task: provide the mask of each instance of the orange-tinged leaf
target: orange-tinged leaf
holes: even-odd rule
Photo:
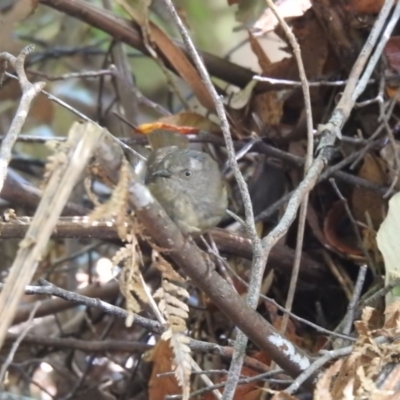
[[[157,121],[167,123],[181,127],[188,127],[197,128],[197,132],[201,130],[216,134],[220,134],[221,132],[219,125],[213,122],[208,118],[198,113],[189,111],[162,117]]]
[[[183,134],[197,133],[198,129],[192,127],[186,126],[179,126],[166,123],[162,122],[156,122],[152,123],[144,124],[140,125],[137,129],[137,132],[143,134],[147,135],[148,134],[155,130],[161,129],[165,130],[174,131]]]
[[[155,130],[161,129],[174,131],[183,134],[195,134],[200,132],[198,131],[205,131],[216,134],[220,133],[220,127],[207,118],[194,112],[184,112],[177,114],[163,117],[154,122],[140,125],[137,129],[138,132],[144,134],[148,134]]]
[[[398,87],[386,85],[386,94],[391,98],[395,98],[393,97],[397,96],[399,88]],[[399,102],[399,99],[397,99],[397,102]]]

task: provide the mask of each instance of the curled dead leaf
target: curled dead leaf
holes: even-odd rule
[[[363,254],[359,248],[354,236],[354,232],[347,218],[344,205],[342,201],[337,201],[332,206],[328,212],[324,221],[323,230],[325,237],[327,243],[339,252],[353,258],[358,258]]]
[[[368,212],[374,226],[377,228],[382,221],[388,203],[378,194],[359,187],[355,187],[352,194],[351,201],[353,216],[359,221],[366,223],[366,213]],[[363,164],[358,173],[358,177],[363,178],[375,183],[385,184],[388,181],[385,162],[381,159],[370,154],[366,154]]]

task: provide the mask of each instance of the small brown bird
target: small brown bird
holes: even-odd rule
[[[169,131],[157,130],[148,135],[152,151],[147,161],[146,183],[152,194],[162,206],[171,219],[175,222],[184,234],[200,234],[217,225],[223,217],[227,209],[227,190],[217,162],[204,152],[188,149],[188,141],[185,136]]]

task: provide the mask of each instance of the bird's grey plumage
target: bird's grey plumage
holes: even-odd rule
[[[220,222],[227,209],[227,193],[225,183],[221,175],[217,162],[206,153],[181,147],[181,145],[173,145],[173,140],[168,136],[168,146],[154,149],[147,162],[146,184],[153,195],[159,202],[173,221],[178,225],[182,232],[186,234],[193,233],[199,234],[216,225]],[[171,131],[167,135],[174,135]]]

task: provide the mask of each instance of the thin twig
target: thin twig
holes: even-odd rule
[[[121,318],[125,318],[128,316],[128,312],[121,308],[108,303],[97,298],[88,297],[78,293],[69,291],[58,287],[43,279],[39,279],[40,286],[26,285],[23,291],[27,294],[38,294],[54,296],[63,299],[63,300],[77,304],[83,304],[88,307],[92,307],[100,310],[107,314],[116,316]],[[161,325],[157,322],[140,316],[141,315],[134,315],[135,323],[155,333],[161,333],[163,329]],[[5,286],[0,284],[0,290]]]
[[[293,86],[297,87],[302,86],[302,82],[300,81],[283,79],[279,79],[263,76],[255,75],[252,79],[257,81],[270,83],[271,84]],[[308,84],[311,87],[319,87],[324,86],[337,87],[346,86],[349,80],[338,80],[334,81],[320,80],[318,81],[309,81]],[[398,78],[398,76],[389,76],[384,78],[385,81],[390,81]],[[378,81],[375,79],[369,79],[367,84],[374,84]]]
[[[356,283],[354,289],[352,298],[348,305],[347,312],[344,318],[343,328],[341,333],[348,335],[350,334],[353,323],[355,318],[356,312],[356,307],[360,297],[363,286],[365,281],[366,275],[368,269],[366,265],[360,266],[360,268]],[[341,339],[337,339],[335,342],[335,349],[336,347],[340,348],[349,345],[348,341]]]
[[[328,351],[321,357],[312,363],[312,365],[296,378],[292,384],[284,391],[285,393],[292,394],[297,391],[300,387],[310,376],[314,374],[322,367],[330,361],[336,358],[342,357],[350,354],[353,350],[353,346],[350,346],[336,350]]]
[[[312,110],[310,97],[309,86],[301,54],[301,50],[299,45],[295,36],[286,22],[279,12],[272,0],[267,0],[267,3],[273,13],[278,20],[286,35],[293,50],[297,65],[302,86],[305,108],[307,128],[307,151],[304,169],[306,174],[311,165],[313,158],[314,146]],[[292,306],[299,273],[300,263],[303,246],[304,233],[306,220],[308,201],[308,194],[306,193],[302,202],[300,209],[295,254],[295,258],[290,281],[289,289],[286,301],[285,308],[289,311],[291,311]],[[284,314],[280,328],[282,333],[285,333],[289,319],[288,314]]]
[[[50,75],[43,72],[29,69],[26,70],[27,74],[38,76],[45,79],[49,81],[56,81],[73,79],[80,78],[99,78],[103,76],[114,75],[115,71],[112,69],[106,69],[90,71],[76,72],[71,72],[60,75]]]
[[[13,66],[17,74],[20,86],[22,90],[22,96],[18,107],[8,132],[2,143],[0,151],[0,192],[2,190],[7,173],[8,165],[11,159],[12,153],[12,149],[19,135],[27,117],[31,102],[45,86],[45,82],[30,83],[27,78],[24,69],[25,58],[34,50],[34,45],[27,45],[20,53],[17,58],[8,53],[0,53],[0,60],[6,60]],[[3,72],[1,75],[4,76]]]
[[[6,372],[12,361],[19,346],[28,333],[32,326],[32,322],[34,318],[35,314],[37,310],[40,305],[40,301],[37,301],[34,306],[30,313],[28,320],[24,328],[18,336],[18,337],[13,344],[11,349],[5,361],[2,366],[0,373],[0,387],[3,386],[2,382],[3,382]]]
[[[365,280],[367,271],[368,269],[366,265],[361,265],[355,286],[352,299],[348,306],[346,318],[347,322],[342,331],[342,333],[346,335],[350,334],[352,324],[354,320],[355,309],[356,305],[359,300]]]

